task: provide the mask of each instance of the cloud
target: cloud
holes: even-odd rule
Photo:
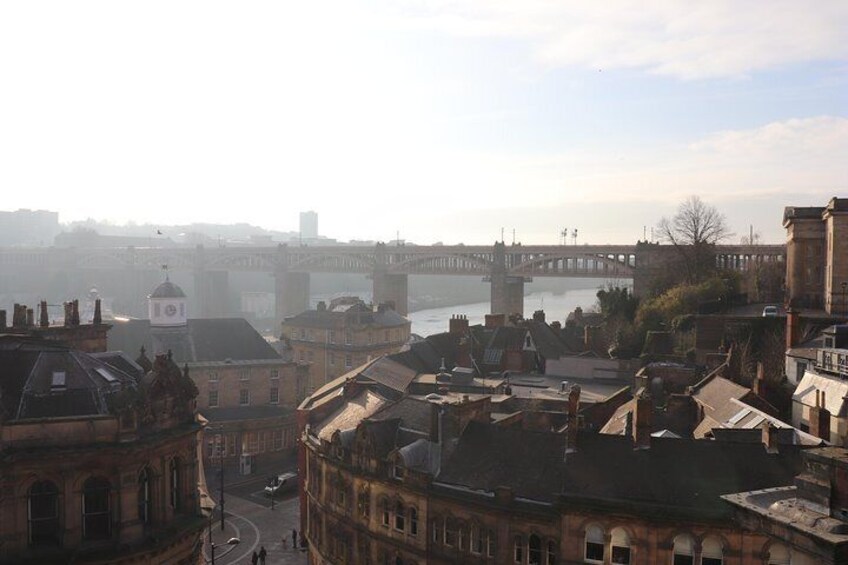
[[[490,0],[484,3],[468,0],[438,1],[412,0],[404,3],[399,17],[414,25],[461,36],[515,38],[529,42],[538,63],[552,67],[580,67],[594,69],[643,69],[652,73],[686,79],[737,76],[804,62],[848,59],[848,43],[845,31],[848,27],[848,4],[840,0],[817,2],[813,5],[790,1],[743,3],[731,1],[703,2],[622,1],[614,2],[565,2],[554,0]]]

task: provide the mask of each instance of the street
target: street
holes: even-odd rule
[[[266,565],[302,565],[306,563],[306,552],[292,548],[291,535],[293,527],[299,530],[299,502],[296,492],[291,492],[275,500],[274,509],[271,509],[270,500],[263,491],[268,480],[263,476],[226,488],[225,493],[225,530],[221,532],[220,517],[217,513],[212,524],[212,537],[216,546],[215,565],[249,564],[253,551],[259,552],[263,545],[267,552]],[[207,530],[204,548],[204,556],[207,563],[211,563],[211,557]],[[240,538],[240,544],[233,546],[226,545],[227,540],[234,537]],[[286,536],[286,549],[283,548],[282,535]]]

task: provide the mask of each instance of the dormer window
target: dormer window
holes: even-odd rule
[[[402,460],[399,456],[395,461],[392,468],[393,469],[392,474],[394,479],[403,480],[405,477],[405,469],[402,464]]]

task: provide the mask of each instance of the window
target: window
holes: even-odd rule
[[[494,557],[496,550],[497,544],[497,540],[496,536],[495,531],[490,529],[487,533],[487,538],[486,542],[487,546],[487,557]]]
[[[348,345],[352,344],[353,340],[352,332],[350,330],[346,330],[345,333],[345,344]]]
[[[30,546],[57,546],[61,544],[61,537],[59,523],[59,512],[58,489],[55,484],[50,481],[37,481],[29,488],[28,501],[29,540]]]
[[[110,501],[110,482],[103,477],[91,477],[84,482],[83,489],[82,511],[83,525],[83,536],[84,540],[109,539],[111,532]]]
[[[630,546],[629,537],[623,529],[619,528],[614,528],[611,533],[611,562],[616,565],[630,565]]]
[[[329,356],[329,365],[331,366],[335,366],[335,355],[332,353],[330,353]]]
[[[347,368],[351,368],[352,366],[352,355],[346,353],[345,358],[345,367]]]
[[[279,388],[275,386],[272,386],[269,391],[269,400],[270,404],[279,404]]]
[[[395,517],[394,528],[399,531],[405,531],[405,509],[403,504],[400,500],[395,503],[394,511]]]
[[[250,404],[250,393],[249,389],[240,389],[239,394],[239,405],[245,406]]]
[[[381,502],[381,514],[382,520],[381,522],[384,527],[388,527],[390,522],[390,514],[388,501],[384,498]]]
[[[283,449],[283,430],[273,430],[273,450],[279,450]]]
[[[683,534],[674,538],[673,545],[673,565],[694,565],[694,554],[693,550],[694,544],[691,536]]]
[[[303,350],[302,350],[300,351],[299,352],[299,361],[301,362],[305,362],[305,354]]]
[[[279,371],[276,369],[272,369],[270,372],[270,377],[273,381],[273,379],[278,379],[279,377]]]
[[[549,541],[547,545],[547,565],[556,565],[557,551],[557,544],[553,541]]]
[[[307,353],[307,358],[308,362],[313,362],[314,360],[314,352],[311,350],[310,349]]]
[[[395,479],[403,480],[405,476],[405,469],[403,466],[403,461],[399,454],[392,467],[393,471],[392,472]]]
[[[385,342],[389,342],[390,340],[389,330],[385,330],[384,333],[384,340]]]
[[[175,457],[171,459],[169,468],[170,486],[170,497],[169,495],[170,506],[176,511],[180,510],[181,494],[181,490],[180,486],[181,480],[181,467],[179,458]]]
[[[483,545],[482,532],[478,524],[472,524],[470,529],[469,542],[469,548],[471,552],[478,555],[482,553],[483,549]]]
[[[768,559],[767,561],[768,565],[790,565],[791,561],[789,550],[784,546],[779,544],[774,544],[768,548]]]
[[[456,526],[453,519],[446,517],[444,527],[444,544],[447,546],[452,547],[455,545],[456,537]]]
[[[439,534],[440,530],[439,523],[439,519],[435,518],[431,520],[431,541],[434,543],[438,543],[439,539]]]
[[[243,369],[238,372],[240,382],[241,381],[248,381],[250,377],[249,376],[249,369]]]
[[[584,561],[590,563],[603,563],[604,559],[604,535],[602,529],[596,525],[591,525],[586,529],[585,540],[585,550]]]
[[[462,552],[465,551],[465,531],[464,524],[460,523],[457,528],[457,546],[458,550]]]
[[[208,405],[211,409],[218,406],[218,390],[210,390],[208,393]]]
[[[542,543],[540,537],[532,533],[528,540],[528,565],[542,565]]]
[[[721,542],[716,538],[710,537],[703,540],[702,549],[701,565],[723,565],[723,551]]]
[[[208,379],[210,383],[214,383],[218,382],[219,378],[219,374],[215,371],[211,371],[208,375]]]
[[[418,522],[417,509],[412,506],[409,510],[409,534],[412,536],[417,536],[418,532]]]
[[[138,512],[138,516],[143,524],[150,524],[152,516],[152,500],[150,471],[145,467],[139,475],[138,482],[138,492],[137,496]]]
[[[335,343],[335,331],[330,330],[328,333],[328,339],[330,343]]]
[[[364,519],[368,519],[370,515],[370,495],[368,489],[361,489],[358,495],[358,499],[357,503],[359,515]]]
[[[62,371],[55,371],[52,373],[51,388],[51,392],[63,391],[66,387],[66,372]]]
[[[516,563],[523,564],[523,541],[522,536],[518,535],[514,537],[514,549],[513,547],[514,555],[514,562]]]

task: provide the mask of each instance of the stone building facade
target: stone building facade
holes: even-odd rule
[[[396,352],[409,341],[411,322],[386,305],[381,305],[375,310],[357,298],[346,297],[333,300],[328,306],[322,302],[315,310],[309,310],[285,319],[282,325],[283,340],[289,345],[293,361],[309,364],[309,391],[315,390],[337,377],[379,356]]]
[[[179,286],[166,279],[149,295],[149,320],[116,320],[109,334],[109,347],[127,352],[140,352],[135,362],[146,371],[151,367],[150,351],[153,355],[170,354],[176,363],[186,366],[198,392],[197,404],[199,412],[209,421],[202,453],[206,460],[223,455],[231,465],[238,465],[242,474],[253,474],[259,466],[265,467],[263,460],[271,464],[294,453],[296,429],[295,407],[306,396],[307,365],[284,360],[275,349],[242,318],[193,319],[188,317],[187,297]]]
[[[828,314],[848,314],[848,198],[832,198],[825,207],[787,207],[784,213],[783,224],[787,231],[787,268],[786,281],[787,299],[792,307],[824,309]]]
[[[0,479],[3,494],[0,498],[0,563],[157,563],[196,564],[200,558],[202,531],[206,523],[200,508],[199,484],[203,468],[197,451],[203,422],[197,417],[195,399],[197,391],[188,375],[164,354],[156,358],[147,374],[134,368],[131,360],[117,353],[92,355],[18,332],[18,335],[0,335],[0,401],[2,405]]]
[[[800,542],[794,533],[779,532],[760,520],[755,527],[734,519],[734,507],[722,495],[788,487],[803,469],[804,452],[799,446],[778,445],[774,428],[764,427],[762,444],[650,437],[650,416],[634,416],[627,436],[607,436],[578,429],[579,386],[570,388],[565,427],[536,426],[537,418],[507,418],[494,412],[491,398],[436,394],[391,398],[390,390],[362,380],[347,379],[334,390],[326,388],[302,404],[303,454],[302,520],[312,564],[416,565],[457,563],[539,565],[590,563],[600,565],[770,565],[840,564],[848,546],[848,521],[831,541]]]

